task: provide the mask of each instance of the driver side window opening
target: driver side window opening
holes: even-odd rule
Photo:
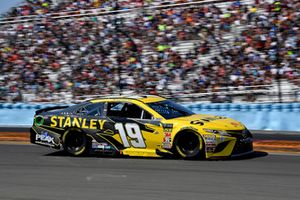
[[[130,118],[143,119],[153,119],[152,115],[150,113],[136,105],[131,103],[123,102],[110,102],[112,103],[108,103],[107,110],[107,116],[116,117]]]

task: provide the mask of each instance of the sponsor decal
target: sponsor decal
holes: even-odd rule
[[[68,127],[75,127],[85,129],[98,129],[102,130],[106,122],[106,120],[92,119],[88,120],[84,118],[76,117],[72,117],[56,116],[52,116],[50,126],[53,127],[61,127],[59,128]]]
[[[98,143],[96,140],[92,140],[92,148],[95,149],[104,149],[110,146],[109,145],[109,144],[105,142]]]
[[[55,146],[55,144],[56,144],[54,140],[55,138],[53,136],[49,135],[50,134],[46,131],[42,131],[41,134],[39,134],[37,133],[35,137],[36,143],[45,144],[47,144],[51,146]]]
[[[216,136],[211,134],[204,134],[203,136],[205,143],[206,152],[214,152],[215,149],[217,144]]]
[[[164,129],[164,132],[172,132],[172,129]]]
[[[96,140],[92,140],[92,148],[94,152],[105,153],[110,153],[114,152],[114,148],[108,143],[106,142],[99,142],[99,144]]]
[[[212,134],[204,134],[203,137],[206,142],[209,142],[216,143],[216,136]]]
[[[163,124],[163,131],[166,132],[172,132],[173,126],[173,124]]]
[[[164,136],[162,144],[162,148],[169,149],[172,147],[171,142],[172,144],[172,139],[171,141],[172,136],[173,124],[162,124],[163,128],[163,132]]]
[[[171,149],[172,148],[171,144],[167,142],[163,142],[162,145],[163,148],[167,149]]]
[[[213,153],[215,151],[215,147],[207,147],[206,145],[206,152]]]
[[[173,128],[173,124],[163,124],[163,128],[172,129]]]
[[[172,143],[171,136],[172,136],[171,132],[164,132],[164,136],[163,140],[162,145],[163,148],[170,149],[171,147],[171,141]]]

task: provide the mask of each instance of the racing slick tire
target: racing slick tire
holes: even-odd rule
[[[63,149],[69,154],[73,156],[82,156],[88,154],[89,149],[90,145],[90,141],[89,138],[87,138],[86,134],[79,130],[69,129],[63,134],[62,141]]]
[[[196,133],[192,131],[187,131],[189,132],[183,132],[177,135],[177,136],[174,141],[174,143],[173,150],[175,155],[181,158],[186,159],[201,159],[205,158],[204,142],[201,136]]]

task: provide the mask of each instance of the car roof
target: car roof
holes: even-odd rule
[[[164,98],[159,96],[153,95],[148,95],[134,96],[136,95],[129,96],[125,95],[127,96],[108,96],[95,99],[89,100],[89,102],[93,103],[97,103],[105,101],[110,101],[127,100],[136,100],[145,103],[159,102],[160,101],[167,100]]]

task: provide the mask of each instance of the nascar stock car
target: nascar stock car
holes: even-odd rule
[[[165,99],[161,97],[149,95],[150,96],[135,96],[127,97],[123,96],[94,99],[70,106],[59,106],[37,110],[34,119],[34,123],[30,130],[30,137],[31,143],[42,145],[64,150],[68,153],[74,156],[86,155],[86,154],[109,155],[144,156],[151,157],[176,156],[188,159],[203,158],[226,158],[232,156],[248,154],[252,152],[252,135],[242,123],[225,117],[201,114],[196,114],[184,107],[170,100]]]

